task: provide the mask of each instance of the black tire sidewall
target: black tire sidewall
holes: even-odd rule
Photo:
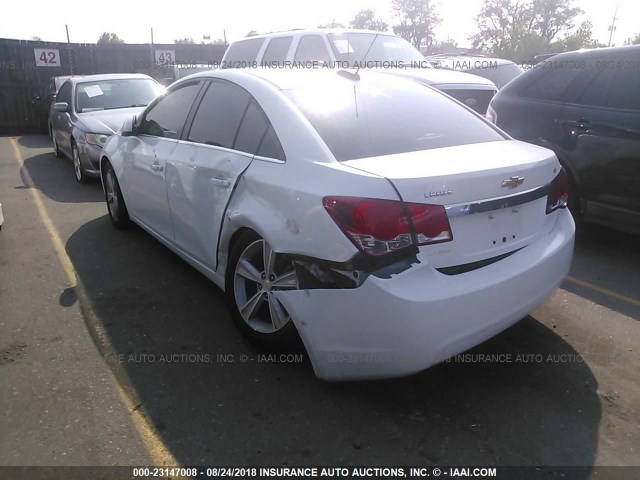
[[[107,211],[111,222],[116,228],[123,229],[129,227],[131,222],[129,217],[128,212],[116,174],[111,164],[107,161],[104,169],[103,184],[106,185],[106,177],[108,172],[111,171],[115,183],[114,188],[118,202],[118,219],[114,218],[109,207],[107,194],[105,185],[105,202],[107,207]]]
[[[74,177],[78,183],[84,184],[89,182],[89,179],[82,164],[82,160],[80,158],[78,148],[74,141],[71,145],[72,147],[72,162],[75,162],[75,157],[76,153],[78,156],[79,165],[80,173],[80,178],[77,177],[75,170],[75,163],[74,164]]]

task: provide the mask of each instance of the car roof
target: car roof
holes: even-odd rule
[[[233,43],[260,38],[268,38],[286,36],[290,35],[295,36],[315,34],[317,35],[336,34],[347,34],[351,33],[360,34],[374,34],[389,36],[397,36],[389,32],[382,32],[373,30],[361,29],[339,28],[329,28],[323,29],[296,29],[277,32],[272,32],[264,34],[255,35],[238,40]]]
[[[149,76],[144,74],[107,74],[85,75],[74,76],[67,79],[74,84],[97,81],[115,80],[130,79],[153,79]]]
[[[560,53],[542,61],[553,59],[555,61],[562,57],[566,58],[569,57],[579,56],[583,58],[597,57],[605,55],[623,53],[631,51],[640,50],[640,45],[627,45],[625,46],[608,47],[591,49],[584,49]]]

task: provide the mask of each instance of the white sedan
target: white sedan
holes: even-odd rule
[[[116,228],[135,222],[226,291],[234,321],[243,334],[266,347],[284,346],[300,335],[318,378],[334,380],[392,377],[418,372],[486,340],[526,316],[556,289],[569,271],[576,227],[567,208],[566,177],[553,151],[513,140],[467,107],[436,90],[405,79],[374,72],[223,70],[199,73],[177,81],[138,117],[130,120],[105,144],[100,166],[109,215]]]

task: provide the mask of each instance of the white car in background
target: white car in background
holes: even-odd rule
[[[125,227],[131,219],[225,290],[236,326],[251,340],[269,347],[280,346],[300,334],[318,378],[333,380],[391,377],[415,373],[486,340],[524,317],[555,290],[569,270],[574,244],[574,222],[568,210],[564,171],[551,150],[512,140],[493,125],[436,90],[406,79],[375,72],[252,70],[212,70],[177,81],[138,118],[130,120],[104,146],[100,166],[108,210],[114,226]]]
[[[484,116],[497,89],[492,81],[477,75],[433,67],[418,50],[403,38],[390,34],[376,31],[355,29],[318,29],[316,30],[294,30],[253,36],[231,43],[222,60],[221,68],[232,68],[265,67],[278,69],[287,68],[291,69],[362,68],[379,71],[392,75],[409,78],[419,83],[439,89]]]

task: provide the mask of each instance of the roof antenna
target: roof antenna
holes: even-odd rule
[[[362,65],[365,61],[368,55],[380,32],[378,31],[375,35],[365,54],[359,62],[356,70],[354,73],[344,70],[339,70],[338,75],[348,79],[358,81],[360,80],[359,71]]]

